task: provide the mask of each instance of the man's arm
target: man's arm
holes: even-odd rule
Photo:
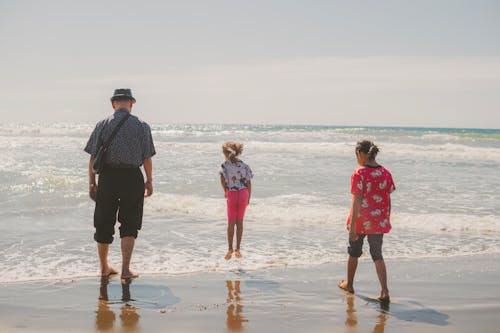
[[[94,201],[96,200],[97,188],[95,174],[93,171],[93,167],[94,158],[90,156],[88,168],[89,184],[89,194],[90,198]]]
[[[152,164],[152,160],[153,159],[149,158],[145,160],[144,160],[143,164],[146,175],[145,189],[145,193],[144,196],[147,197],[151,196],[153,193],[153,187],[152,182],[153,180],[152,175],[152,171],[153,167]]]

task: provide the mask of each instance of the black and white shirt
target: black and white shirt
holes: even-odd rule
[[[253,177],[252,171],[248,165],[240,160],[238,159],[234,161],[229,160],[225,161],[221,166],[220,175],[223,176],[226,182],[227,189],[232,190],[238,190],[242,189],[247,188],[247,181],[250,181]]]
[[[119,130],[110,145],[105,158],[105,163],[107,164],[120,166],[121,165],[137,167],[141,166],[144,160],[148,159],[156,154],[150,127],[147,123],[142,121],[134,115],[130,115]],[[125,109],[118,109],[109,117],[97,123],[88,141],[84,151],[95,157],[101,143],[100,138],[102,133],[102,140],[105,141],[110,137],[112,132],[115,127],[129,112]]]

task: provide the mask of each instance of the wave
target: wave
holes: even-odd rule
[[[312,195],[293,194],[289,195],[281,195],[265,198],[253,198],[247,209],[246,220],[260,221],[264,224],[273,223],[272,228],[277,225],[284,226],[301,224],[333,227],[335,221],[345,219],[348,208],[336,209],[328,204],[322,199]],[[162,193],[154,193],[156,194],[146,201],[144,210],[147,215],[154,218],[158,217],[208,220],[221,221],[225,220],[226,212],[225,198],[211,198],[188,195],[182,195]]]
[[[427,140],[450,141],[498,141],[500,137],[500,129],[473,129],[439,128],[383,127],[325,126],[293,125],[242,125],[220,124],[152,124],[152,131],[157,138],[213,137],[215,138],[230,135],[249,137],[269,138],[272,142],[277,138],[286,139],[295,138],[299,139],[316,138],[328,138],[333,139],[341,137],[348,138],[357,138],[364,133],[370,136],[420,138]],[[96,124],[86,123],[54,123],[48,124],[38,123],[28,124],[12,123],[10,124],[0,124],[0,135],[17,136],[27,136],[31,135],[38,136],[88,136]]]
[[[246,219],[264,228],[277,226],[284,227],[300,225],[336,231],[345,231],[345,222],[349,210],[349,206],[338,206],[333,202],[320,196],[301,194],[293,194],[291,195],[281,195],[265,198],[254,198],[248,207]],[[497,216],[491,215],[484,216],[461,214],[429,213],[401,213],[395,212],[392,217],[393,228],[404,231],[432,233],[461,233],[500,234],[500,221]],[[162,218],[169,219],[191,219],[221,221],[225,220],[226,208],[224,199],[200,197],[191,195],[183,195],[163,193],[154,193],[156,194],[145,202],[145,214],[154,219]]]
[[[379,160],[395,159],[448,162],[455,160],[475,163],[500,162],[500,147],[474,146],[459,143],[429,144],[389,142],[377,141],[381,150]],[[270,154],[280,154],[275,156],[289,157],[283,153],[297,154],[297,161],[306,160],[312,155],[325,157],[330,156],[354,159],[354,141],[346,142],[271,142],[250,140],[245,143],[245,159],[249,156],[256,161],[261,155],[268,159]],[[202,158],[204,154],[210,157],[221,149],[219,142],[156,142],[157,150],[163,149],[168,155],[172,151],[197,151]],[[190,156],[179,156],[184,159]]]
[[[46,124],[36,123],[34,124],[0,124],[0,136],[39,136],[37,137],[44,136],[89,136],[95,125],[88,124],[60,123]]]
[[[189,274],[208,271],[257,270],[288,267],[299,267],[329,263],[344,263],[346,258],[347,236],[345,221],[348,208],[338,205],[319,196],[298,194],[255,199],[249,207],[245,221],[245,230],[243,248],[244,260],[227,262],[223,258],[226,248],[226,228],[224,199],[164,193],[157,193],[146,201],[144,223],[138,239],[133,261],[134,268],[144,274],[164,274],[168,275]],[[18,227],[6,230],[0,251],[0,283],[29,281],[44,279],[48,280],[97,276],[96,248],[92,240],[91,208],[89,203],[78,212],[76,220],[65,215],[59,222],[51,216],[46,217],[39,215],[30,219],[16,220]],[[500,223],[496,216],[482,216],[443,214],[396,213],[392,217],[393,230],[384,238],[384,254],[387,259],[400,259],[499,254]],[[110,262],[116,265],[120,262],[119,246],[116,241],[111,247]],[[49,228],[51,233],[41,235],[32,229],[33,222],[39,228]],[[86,219],[80,214],[87,214]],[[365,261],[370,258],[365,254]]]

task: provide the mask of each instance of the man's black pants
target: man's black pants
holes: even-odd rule
[[[94,216],[94,225],[95,229],[94,239],[100,243],[113,243],[114,228],[117,218],[120,223],[120,238],[129,236],[137,238],[138,232],[142,226],[144,195],[144,178],[140,168],[116,168],[106,167],[99,177]]]

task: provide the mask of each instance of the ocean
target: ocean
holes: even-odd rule
[[[337,262],[343,266],[346,260],[347,234],[344,224],[350,207],[349,181],[352,171],[357,167],[354,151],[356,140],[373,139],[381,149],[377,160],[392,172],[397,188],[393,195],[392,231],[384,238],[384,257],[391,260],[422,260],[441,257],[500,254],[500,207],[498,191],[500,187],[500,130],[413,128],[247,125],[183,125],[151,124],[157,153],[153,159],[154,173],[154,195],[146,200],[143,227],[139,235],[132,261],[133,269],[143,274],[179,275],[210,271],[259,270],[288,267],[305,267]],[[88,156],[83,149],[95,124],[1,124],[0,132],[0,283],[88,277],[98,275],[98,262],[93,234],[93,202],[88,198],[87,175]],[[250,165],[254,173],[252,202],[247,210],[242,246],[243,259],[226,262],[223,258],[227,248],[225,204],[218,173],[222,161],[221,144],[228,140],[244,142],[243,160]],[[110,263],[120,269],[119,238],[110,248]],[[366,244],[364,259],[370,260]]]

